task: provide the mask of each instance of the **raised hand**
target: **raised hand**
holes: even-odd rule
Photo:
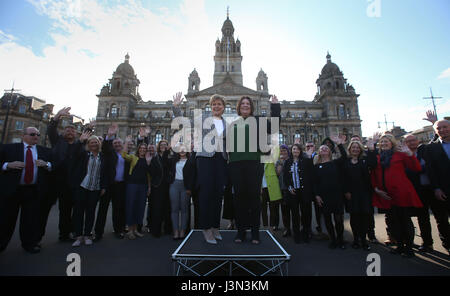
[[[295,144],[300,144],[300,138],[295,138],[294,143]]]
[[[412,156],[413,153],[412,152],[405,144],[400,144],[402,145],[399,145],[398,151],[404,153],[405,153],[409,156]]]
[[[271,102],[272,104],[276,104],[279,103],[279,102],[276,95],[272,95],[271,98]]]
[[[375,142],[372,138],[368,138],[366,145],[367,146],[370,151],[371,149],[371,151],[375,149]]]
[[[118,128],[119,130],[117,123],[114,123],[109,127],[107,136],[110,137],[117,134],[118,132]]]
[[[313,147],[308,147],[306,150],[306,154],[307,154],[309,158],[312,158],[313,151]]]
[[[125,140],[125,144],[126,143],[132,142],[132,136],[130,135],[128,135]]]
[[[84,130],[79,139],[81,141],[79,142],[84,142],[91,137],[93,133],[91,131],[87,130]]]
[[[60,120],[58,119],[62,116],[70,116],[70,112],[69,112],[71,108],[72,107],[65,107],[58,111],[58,112],[54,117],[55,120]]]
[[[379,132],[375,132],[373,135],[373,140],[374,142],[378,142],[381,137],[381,133]]]
[[[346,136],[344,135],[335,136],[337,135],[333,136],[331,136],[331,140],[337,145],[339,145],[345,143],[346,139]]]
[[[176,93],[173,97],[173,105],[177,107],[181,104],[185,97],[182,96],[182,92],[180,92]]]
[[[426,113],[426,118],[424,118],[422,119],[430,122],[433,124],[437,121],[437,118],[436,113],[430,110],[429,109]]]

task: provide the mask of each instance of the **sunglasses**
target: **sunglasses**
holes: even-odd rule
[[[34,137],[35,136],[40,136],[40,133],[31,133],[27,135]]]

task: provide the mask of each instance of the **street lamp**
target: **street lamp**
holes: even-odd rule
[[[305,110],[304,115],[303,122],[304,120],[304,128],[305,138],[304,142],[305,144],[308,140],[308,127],[310,130],[311,126],[314,126],[314,121],[311,114],[309,114],[307,110]]]

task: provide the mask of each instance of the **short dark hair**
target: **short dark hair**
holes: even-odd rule
[[[247,99],[250,103],[251,110],[250,115],[253,116],[254,110],[254,104],[251,98],[247,96],[242,96],[237,103],[236,108],[237,113],[240,117],[241,116],[240,109],[241,104],[244,99]]]

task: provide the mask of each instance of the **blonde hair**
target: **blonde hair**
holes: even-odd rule
[[[398,147],[399,145],[397,141],[393,135],[389,133],[384,133],[380,138],[380,139],[378,143],[379,149],[380,147],[380,143],[381,139],[385,138],[389,140],[392,144],[392,148],[394,151],[398,150]]]
[[[86,145],[90,145],[88,144],[93,140],[97,141],[99,146],[99,151],[101,151],[102,143],[102,142],[98,136],[93,135],[89,137],[86,143]]]
[[[332,158],[332,153],[330,148],[326,145],[321,145],[319,148],[318,152],[315,156],[313,160],[313,164],[315,164],[313,165],[323,163],[323,160],[320,154],[320,150],[322,147],[326,147],[329,151],[329,155],[330,161],[334,158]]]
[[[350,151],[353,144],[357,144],[359,147],[361,151],[358,157],[360,159],[365,155],[364,151],[365,151],[364,145],[359,141],[355,140],[350,142],[347,148],[347,152],[349,159],[351,156],[349,155],[351,155]]]
[[[209,101],[210,106],[212,106],[213,102],[217,100],[220,100],[225,108],[225,97],[222,96],[217,94],[213,94],[215,95],[212,95]]]

